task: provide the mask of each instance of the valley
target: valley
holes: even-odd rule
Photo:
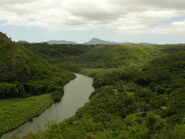
[[[0,102],[9,97],[14,97],[15,93],[11,94],[12,91],[7,91],[8,96],[3,93],[6,88],[17,88],[19,83],[24,87],[26,96],[21,96],[18,90],[18,97],[27,97],[31,95],[38,95],[45,93],[50,93],[64,90],[60,86],[64,86],[68,81],[74,79],[74,73],[80,73],[94,78],[93,86],[96,90],[89,97],[90,101],[78,110],[75,115],[58,123],[51,123],[46,130],[35,133],[29,133],[21,137],[14,136],[12,139],[62,139],[87,139],[91,138],[96,139],[100,139],[104,138],[109,139],[163,139],[167,138],[172,139],[185,138],[185,126],[184,122],[185,114],[185,99],[184,95],[185,89],[185,45],[159,45],[155,46],[151,45],[133,44],[113,44],[109,45],[101,44],[95,45],[63,44],[57,44],[37,43],[33,44],[23,43],[15,43],[30,53],[35,55],[41,60],[35,59],[31,67],[25,63],[26,67],[31,70],[16,70],[24,62],[14,61],[14,56],[4,59],[9,54],[3,53],[4,55],[0,60],[2,65],[10,70],[5,70],[2,67],[2,78],[4,75],[14,75],[9,73],[24,73],[31,76],[27,79],[22,75],[20,79],[16,76],[5,77],[0,83],[0,93],[4,95]],[[3,61],[11,59],[14,70],[11,70],[11,66],[6,65]],[[4,49],[11,49],[6,46],[2,46],[1,50],[7,52],[12,52]],[[40,76],[33,77],[35,71]],[[25,54],[25,58],[22,56],[20,57],[26,59],[30,57]],[[28,91],[27,86],[33,89]],[[31,71],[34,69],[34,73],[26,71]],[[52,89],[45,89],[49,86]],[[38,63],[38,65],[33,64]],[[35,92],[34,94],[30,92]]]

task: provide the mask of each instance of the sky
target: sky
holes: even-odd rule
[[[79,42],[85,42],[92,38],[98,38],[110,41],[127,42],[133,42],[140,43],[138,42],[161,43],[185,43],[185,0],[0,0],[0,31],[5,33],[15,41],[24,40],[31,42],[39,42],[51,40],[67,40]]]

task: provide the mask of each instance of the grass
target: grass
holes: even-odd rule
[[[22,124],[26,122],[34,117],[39,115],[40,114],[54,102],[51,99],[51,98],[50,94],[43,94],[45,95],[34,96],[26,98],[14,98],[10,99],[0,100],[0,135],[16,128]],[[30,109],[31,107],[31,111]]]

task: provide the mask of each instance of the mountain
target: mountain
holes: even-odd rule
[[[94,44],[92,45],[101,44],[120,44],[116,42],[107,41],[96,38],[92,38],[90,41],[83,43],[86,44]]]
[[[26,44],[24,43],[29,43],[29,42],[22,40],[21,40],[16,43]]]
[[[78,44],[76,42],[63,40],[60,41],[56,40],[49,40],[51,41],[47,41],[46,43],[51,44]]]
[[[106,45],[115,44],[134,44],[149,45],[159,45],[157,44],[144,42],[138,43],[126,42],[122,42],[108,41],[97,38],[92,38],[92,39],[86,42],[82,43],[81,44],[94,45],[99,44],[99,45],[102,44],[108,44]],[[52,45],[53,44],[80,44],[80,43],[75,42],[71,41],[61,40],[62,41],[58,40],[52,40],[45,42]],[[24,41],[20,41],[17,43],[23,43],[21,44],[30,43],[25,41]],[[42,41],[41,43],[43,43]]]

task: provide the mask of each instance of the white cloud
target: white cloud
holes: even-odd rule
[[[0,0],[0,20],[6,21],[6,24],[12,25],[27,26],[34,26],[46,28],[51,29],[90,29],[102,27],[115,28],[113,29],[118,30],[124,33],[147,33],[174,33],[178,34],[181,33],[185,33],[185,30],[181,28],[184,27],[184,21],[175,21],[168,24],[164,24],[155,26],[148,26],[148,24],[155,24],[160,22],[160,21],[175,17],[185,16],[185,9],[184,11],[185,1],[183,0],[178,0],[174,1],[170,0],[163,0],[161,1],[153,0],[114,0],[56,0]]]

